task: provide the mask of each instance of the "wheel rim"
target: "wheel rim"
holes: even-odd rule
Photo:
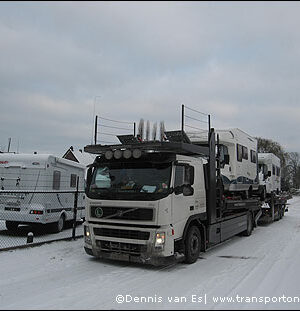
[[[60,232],[63,228],[64,222],[64,221],[63,217],[60,217],[59,221],[58,222],[58,228]]]
[[[192,238],[191,236],[190,247],[191,253],[192,255],[196,255],[198,253],[199,245],[199,240],[197,235],[195,234],[193,234]]]

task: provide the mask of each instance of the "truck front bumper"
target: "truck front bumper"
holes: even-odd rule
[[[158,229],[120,226],[95,224],[91,224],[87,222],[85,224],[85,243],[84,247],[87,254],[100,258],[147,264],[158,265],[163,265],[174,260],[178,261],[178,256],[174,254],[174,240],[172,234],[172,230],[170,226],[163,226]],[[157,233],[164,232],[165,234],[165,241],[163,247],[155,247],[155,238]],[[86,236],[87,229],[89,233],[89,237]]]
[[[133,255],[124,253],[110,252],[105,252],[95,249],[90,248],[85,246],[84,248],[87,254],[96,257],[96,258],[114,260],[123,261],[136,263],[147,264],[155,266],[160,266],[170,264],[174,262],[179,262],[183,260],[184,258],[183,256],[173,255],[166,257],[151,256],[151,255],[146,253],[138,255]]]

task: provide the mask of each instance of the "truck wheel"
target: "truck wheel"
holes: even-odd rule
[[[280,205],[279,214],[279,219],[282,219],[283,215],[283,208],[284,210],[283,205]]]
[[[58,233],[62,231],[65,225],[65,216],[63,215],[61,215],[58,221],[58,222],[53,223],[53,224],[52,228],[54,233]]]
[[[186,237],[185,242],[185,263],[186,263],[190,264],[195,262],[198,258],[201,250],[201,235],[199,230],[196,226],[192,226],[189,230]]]
[[[16,231],[17,229],[19,224],[17,222],[11,221],[6,221],[6,228],[10,231]]]
[[[252,213],[248,213],[247,220],[247,231],[246,229],[243,233],[244,236],[250,236],[252,234],[253,228],[253,220]]]

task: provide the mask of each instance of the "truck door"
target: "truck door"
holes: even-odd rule
[[[173,183],[174,191],[172,198],[172,212],[173,225],[176,224],[183,229],[186,222],[190,215],[194,214],[199,213],[200,206],[201,190],[195,182],[197,178],[195,172],[199,169],[187,163],[180,163],[175,166],[173,171],[174,175]]]

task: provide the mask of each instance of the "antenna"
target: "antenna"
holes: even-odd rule
[[[11,139],[10,137],[8,140],[8,151],[6,152],[9,152],[10,151]]]
[[[95,115],[96,100],[98,98],[101,98],[101,96],[95,96],[94,99],[93,115],[93,121],[92,121],[94,125]],[[91,140],[91,144],[93,144],[94,130],[94,126],[93,129]]]

